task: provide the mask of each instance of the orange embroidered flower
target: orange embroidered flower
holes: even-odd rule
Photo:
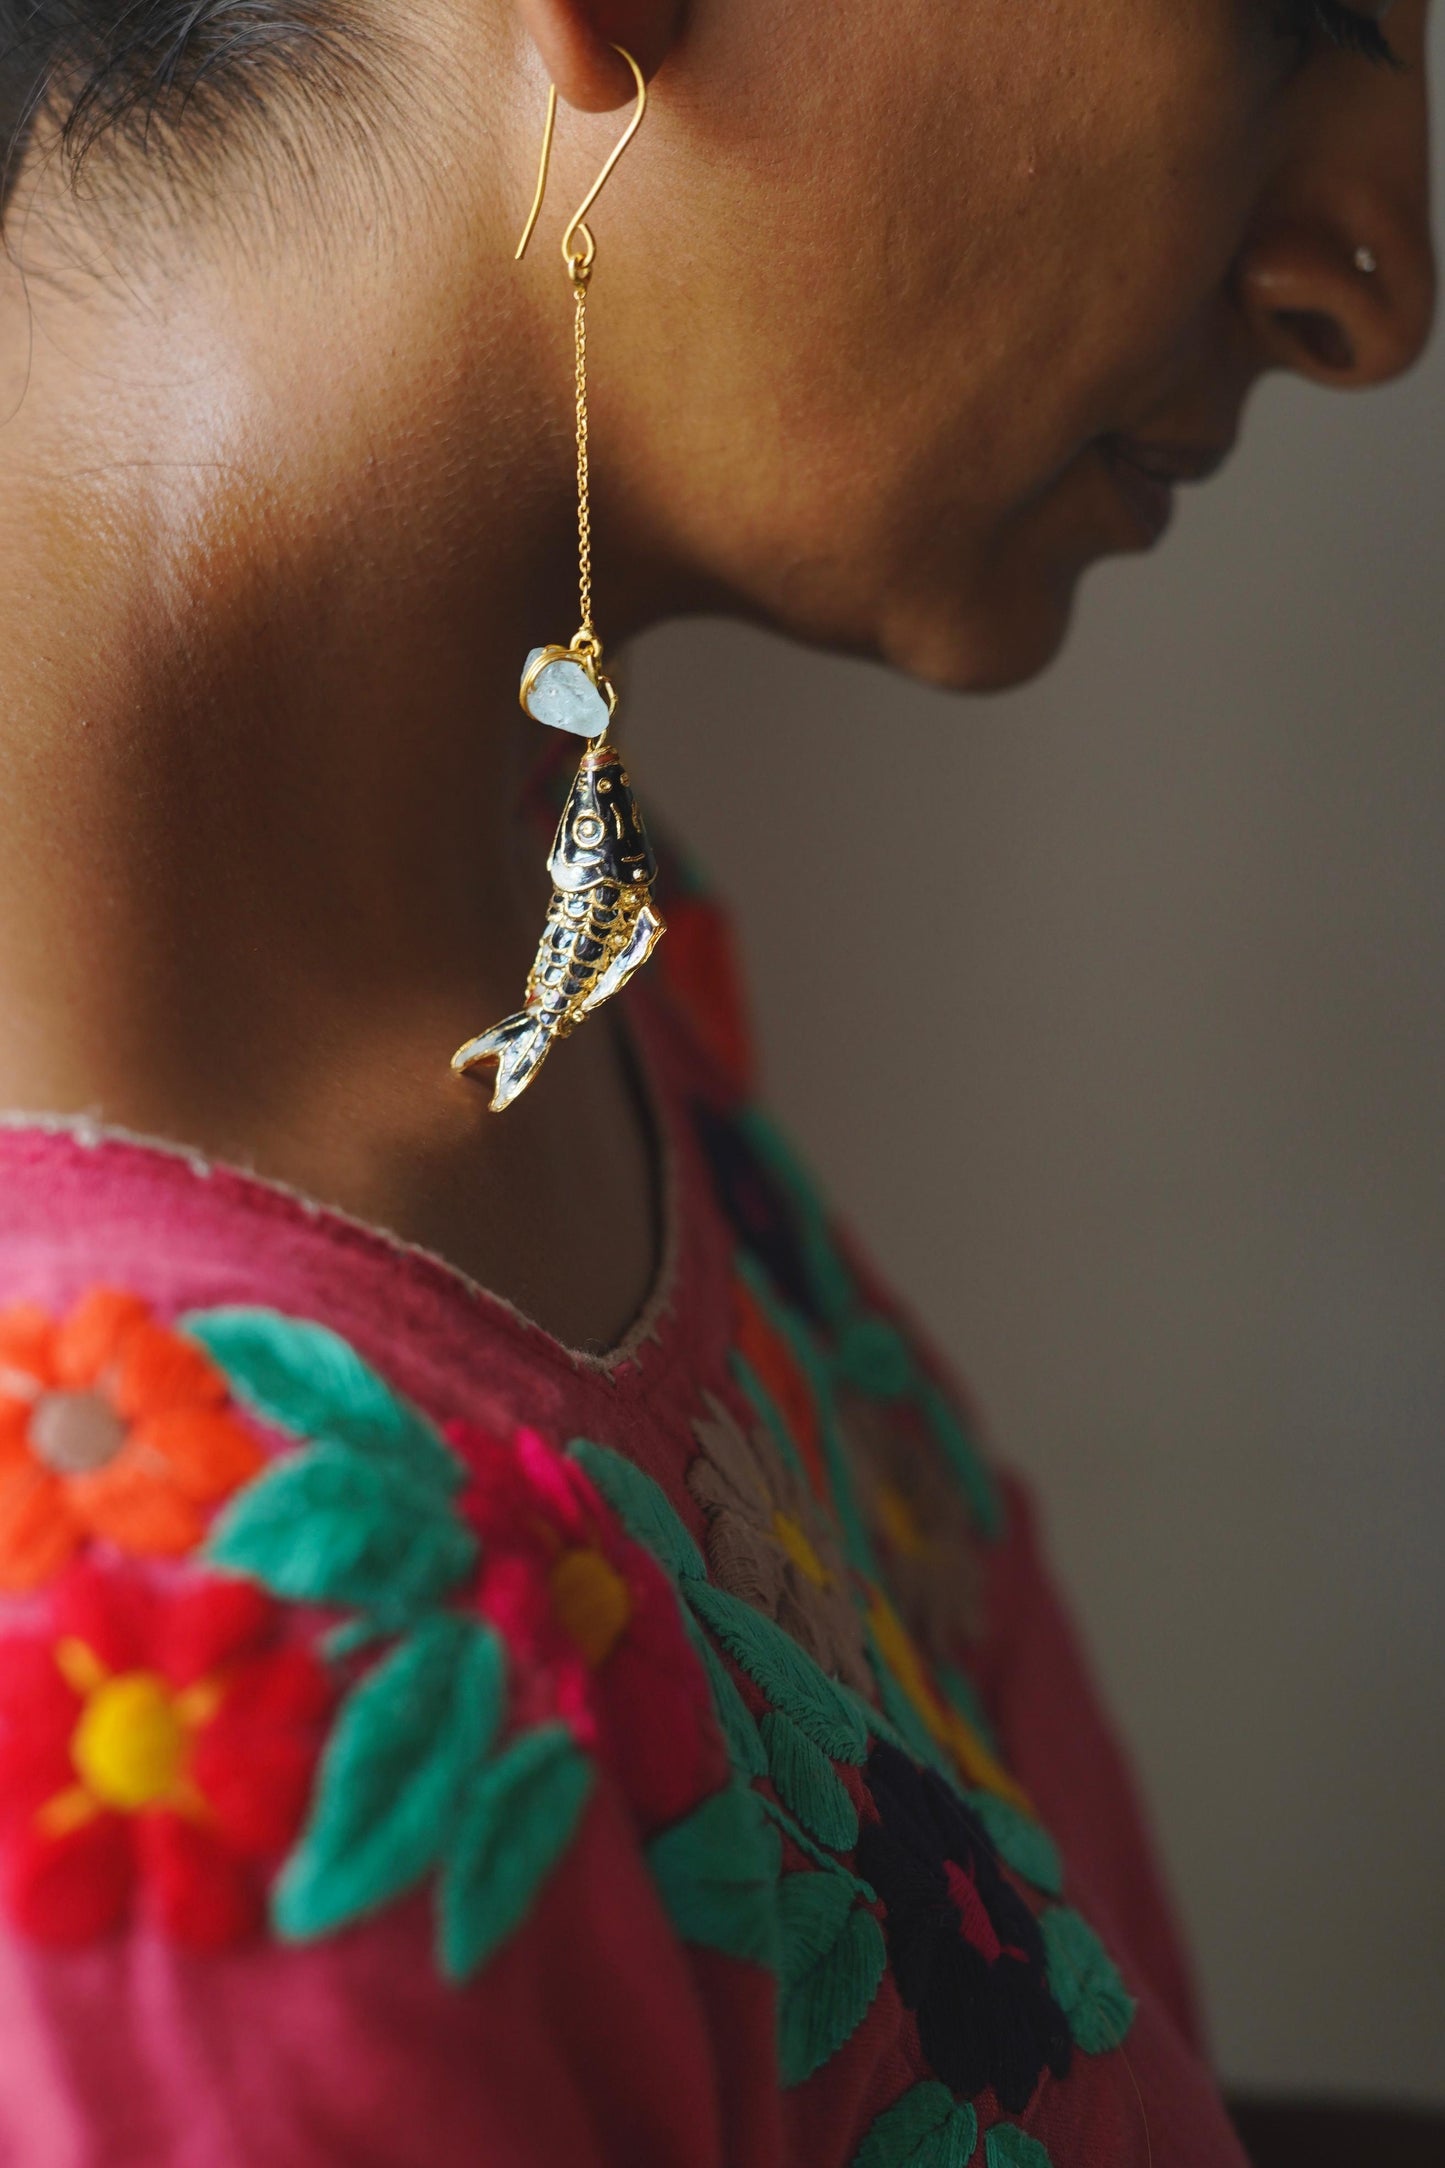
[[[801,1458],[816,1496],[826,1503],[830,1491],[819,1436],[818,1414],[810,1385],[797,1358],[744,1279],[738,1278],[734,1284],[734,1346],[772,1399]]]
[[[60,1320],[27,1303],[0,1312],[0,1590],[30,1590],[50,1580],[89,1538],[104,1538],[129,1554],[175,1558],[196,1548],[204,1533],[209,1510],[258,1471],[264,1456],[230,1406],[226,1379],[200,1348],[156,1320],[145,1303],[129,1293],[99,1287]]]

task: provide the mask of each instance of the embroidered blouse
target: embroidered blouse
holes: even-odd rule
[[[627,1003],[667,1162],[667,1256],[658,1289],[628,1340],[605,1360],[580,1357],[436,1260],[264,1182],[124,1137],[35,1122],[0,1128],[0,2151],[7,2168],[988,2168],[1234,2168],[1243,2161],[1203,2059],[1189,1986],[1127,1773],[1040,1555],[1028,1496],[984,1452],[970,1406],[836,1227],[789,1148],[754,1104],[724,925],[703,896],[673,891],[660,963]]]

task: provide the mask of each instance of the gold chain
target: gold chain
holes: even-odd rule
[[[596,254],[596,243],[586,220],[605,183],[641,125],[648,98],[645,77],[635,58],[620,45],[613,48],[631,72],[637,99],[632,116],[562,237],[561,250],[573,288],[575,308],[576,415],[580,628],[571,646],[611,701],[616,697],[596,669],[602,652],[592,621],[591,529],[586,350],[586,291]],[[542,207],[548,179],[558,103],[556,83],[549,86],[541,154],[533,200],[515,255],[519,262],[526,253]]]
[[[584,275],[574,279],[575,316],[577,491],[578,500],[579,594],[581,631],[595,648],[596,638],[592,620],[591,534],[586,331],[587,282]]]

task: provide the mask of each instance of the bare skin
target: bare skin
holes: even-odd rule
[[[906,1],[881,47],[865,0],[830,13],[827,39],[808,0],[516,0],[434,0],[410,15],[371,152],[323,151],[320,191],[261,190],[239,153],[192,202],[161,215],[134,174],[109,202],[103,152],[79,211],[41,164],[12,214],[0,319],[0,1104],[102,1116],[252,1166],[434,1249],[578,1346],[610,1343],[636,1312],[655,1269],[656,1215],[647,1139],[611,1027],[580,1032],[504,1118],[446,1067],[457,1042],[516,1005],[546,898],[537,845],[516,812],[532,735],[514,700],[524,650],[573,631],[569,301],[555,240],[616,132],[628,82],[607,41],[622,39],[658,77],[646,130],[598,205],[593,327],[599,625],[610,646],[680,608],[730,608],[962,688],[1017,680],[1053,654],[1086,565],[1151,538],[1150,492],[1116,472],[1117,439],[1202,466],[1233,437],[1251,381],[1277,365],[1347,388],[1387,381],[1419,353],[1434,303],[1426,203],[1423,0],[1402,0],[1389,22],[1406,74],[1280,43],[1265,0]],[[561,120],[554,187],[532,259],[510,266],[550,72],[573,108]]]

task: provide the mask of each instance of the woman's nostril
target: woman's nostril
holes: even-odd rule
[[[1353,342],[1337,318],[1323,312],[1308,310],[1276,310],[1276,322],[1316,367],[1340,374],[1351,372],[1356,365],[1356,352]]]

